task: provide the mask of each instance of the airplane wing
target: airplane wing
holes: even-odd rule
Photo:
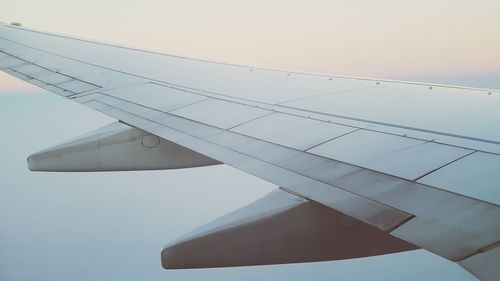
[[[32,155],[28,159],[29,169],[45,171],[100,171],[186,168],[224,163],[273,183],[280,187],[263,198],[200,228],[167,245],[162,252],[162,263],[165,268],[195,268],[303,262],[363,257],[423,248],[458,264],[482,280],[498,280],[500,276],[500,116],[500,91],[393,81],[279,71],[213,62],[150,52],[6,25],[0,25],[0,69],[27,82],[116,118],[119,122]]]

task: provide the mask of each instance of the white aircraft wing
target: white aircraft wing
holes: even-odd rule
[[[344,259],[424,248],[460,265],[482,280],[499,280],[500,274],[500,91],[382,80],[288,72],[220,63],[167,55],[62,36],[13,26],[0,25],[0,68],[11,75],[115,118],[120,122],[32,155],[28,159],[30,169],[49,171],[98,171],[184,168],[224,163],[278,185],[280,189],[255,202],[192,232],[165,247],[161,254],[164,268],[189,268],[252,265]]]

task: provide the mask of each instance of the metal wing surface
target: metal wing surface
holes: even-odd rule
[[[359,257],[423,248],[459,264],[482,280],[498,280],[500,273],[500,160],[500,91],[492,90],[280,71],[185,58],[90,41],[7,25],[0,25],[0,69],[25,81],[118,119],[122,123],[103,138],[101,129],[92,142],[97,161],[85,160],[85,165],[69,165],[73,158],[64,159],[73,171],[134,169],[133,158],[125,159],[115,156],[117,151],[138,155],[140,160],[156,157],[151,163],[137,165],[136,169],[177,168],[225,163],[280,186],[279,190],[168,245],[162,253],[163,266],[167,268],[185,268],[301,262]],[[77,146],[74,142],[32,155],[30,165],[35,170],[58,170],[61,156]],[[160,154],[145,155],[131,147],[137,139],[145,148],[164,147]],[[182,164],[165,163],[162,157],[180,149],[172,161],[182,159]],[[118,135],[127,137],[128,145],[113,146]],[[88,148],[88,137],[77,141],[79,151]],[[110,149],[102,147],[102,139],[108,140]],[[104,165],[101,158],[112,159]]]

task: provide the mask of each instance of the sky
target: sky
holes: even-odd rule
[[[454,264],[423,250],[385,256],[334,262],[201,270],[163,270],[160,264],[160,250],[163,245],[198,226],[254,200],[274,189],[273,185],[224,165],[213,167],[168,171],[93,173],[38,173],[27,171],[26,155],[107,124],[115,120],[0,73],[0,156],[0,281],[27,280],[268,280],[475,280],[469,274]],[[500,1],[453,1],[449,0],[395,1],[384,0],[376,1],[258,1],[115,1],[12,1],[0,0],[0,22],[19,22],[28,27],[173,54],[232,63],[319,73],[400,79],[500,89],[500,20],[497,13],[500,9]]]

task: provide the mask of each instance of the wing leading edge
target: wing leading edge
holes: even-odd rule
[[[497,189],[500,181],[500,134],[492,129],[499,120],[500,95],[499,91],[391,81],[292,73],[209,62],[147,52],[4,25],[0,29],[0,69],[30,83],[95,109],[174,145],[162,158],[168,158],[168,154],[183,150],[183,158],[196,156],[207,164],[225,163],[281,186],[281,190],[206,227],[167,247],[162,254],[164,267],[204,267],[314,261],[380,254],[422,247],[459,264],[483,280],[496,280],[500,274],[495,264],[499,262],[500,220],[500,193]],[[342,220],[352,221],[355,226],[343,228]],[[447,118],[442,118],[427,110],[442,111]],[[214,251],[221,249],[224,254],[212,260]],[[360,244],[362,237],[381,237]],[[98,150],[95,155],[109,157],[109,152]],[[283,208],[277,209],[270,202],[283,202]],[[339,241],[358,246],[344,248]],[[449,104],[451,98],[457,102],[451,110]]]

